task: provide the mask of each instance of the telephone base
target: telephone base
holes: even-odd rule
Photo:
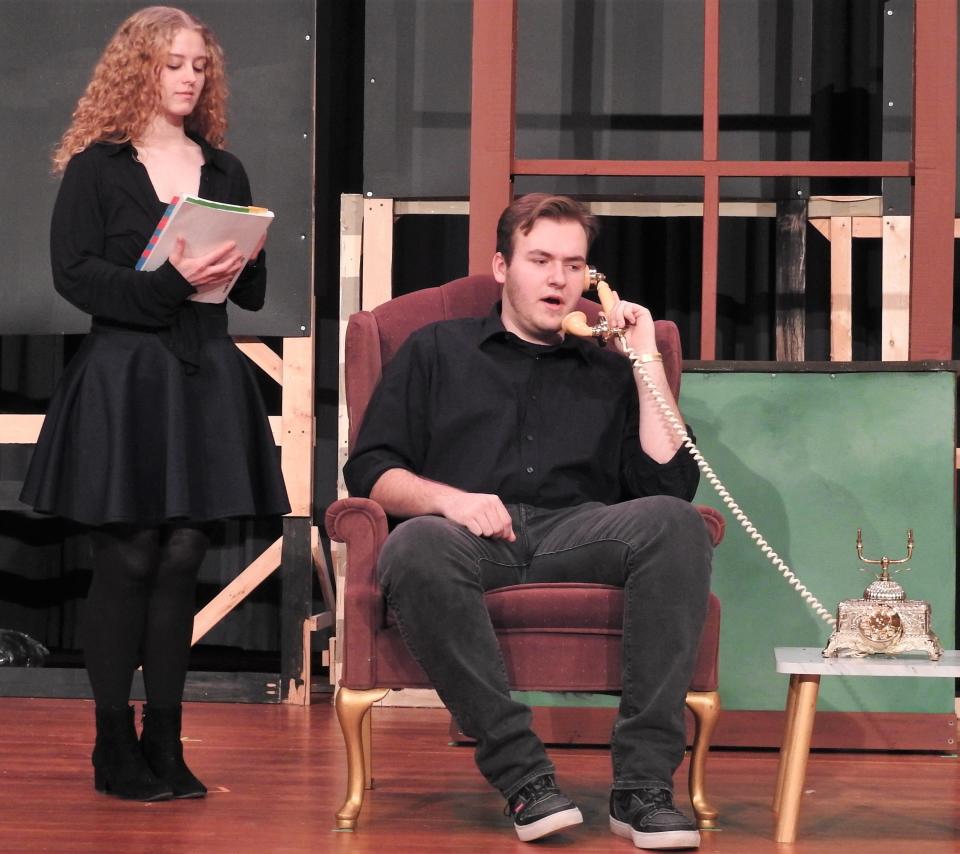
[[[929,603],[922,600],[878,601],[866,599],[843,600],[838,607],[838,617],[835,629],[822,653],[823,657],[859,657],[878,654],[895,655],[910,652],[923,652],[932,660],[938,660],[944,651],[937,637],[930,629],[931,612]]]

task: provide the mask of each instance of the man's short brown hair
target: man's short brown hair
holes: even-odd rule
[[[504,257],[508,265],[511,262],[514,242],[514,235],[519,232],[525,235],[529,233],[539,219],[543,218],[558,221],[571,221],[579,223],[586,233],[588,250],[598,231],[598,221],[583,205],[570,197],[543,193],[530,193],[516,199],[503,211],[498,222],[496,250]]]

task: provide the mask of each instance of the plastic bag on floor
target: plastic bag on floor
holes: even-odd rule
[[[29,636],[19,631],[4,629],[0,629],[0,666],[29,667],[43,667],[49,652],[47,648]]]

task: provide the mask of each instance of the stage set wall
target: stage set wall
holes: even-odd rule
[[[790,372],[774,366],[757,372],[694,370],[683,376],[682,401],[684,416],[694,427],[701,452],[754,526],[823,606],[835,616],[838,601],[859,598],[877,570],[857,560],[856,533],[862,528],[864,556],[904,558],[908,528],[914,531],[916,545],[909,571],[895,575],[911,598],[932,602],[934,629],[947,647],[955,646],[955,518],[956,378],[952,370],[841,371],[829,366]],[[723,603],[720,681],[725,708],[782,709],[787,678],[774,673],[772,651],[775,646],[825,647],[831,630],[764,556],[745,528],[733,519],[714,488],[702,477],[696,500],[724,511],[728,521],[727,535],[715,555],[712,587]],[[824,711],[953,713],[954,687],[950,679],[823,679],[819,708]]]
[[[907,0],[794,0],[772,3],[761,0],[724,0],[720,17],[720,158],[854,160],[909,158],[912,109],[912,3]],[[578,3],[571,0],[519,0],[517,37],[516,152],[522,158],[641,159],[700,158],[702,138],[702,2],[695,0]],[[368,0],[364,94],[363,193],[369,198],[433,200],[466,199],[468,192],[471,20],[471,0]],[[774,359],[776,214],[795,202],[818,197],[881,198],[885,216],[910,213],[910,179],[722,179],[721,201],[765,201],[775,210],[761,215],[723,215],[720,223],[717,294],[717,359]],[[687,353],[700,351],[701,220],[696,216],[608,216],[591,257],[626,296],[677,322]],[[439,209],[435,216],[398,216],[393,254],[395,294],[441,283],[466,273],[467,220]],[[514,180],[514,192],[542,189],[576,193],[587,198],[694,203],[703,197],[699,178],[521,177]],[[852,352],[856,360],[881,359],[881,251],[878,239],[856,241],[855,335]],[[829,244],[811,225],[806,229],[805,359],[830,359]]]
[[[681,403],[710,461],[765,537],[832,612],[840,600],[860,596],[870,577],[858,571],[854,541],[861,526],[867,555],[904,553],[907,527],[918,536],[914,570],[901,577],[909,595],[934,602],[934,627],[946,647],[955,646],[955,366],[879,363],[879,241],[867,241],[856,249],[855,363],[820,364],[829,360],[829,261],[812,230],[807,242],[806,364],[760,370],[741,361],[773,358],[774,218],[722,218],[718,294],[718,354],[726,361],[687,366]],[[911,156],[913,3],[730,0],[722,4],[720,62],[720,153],[722,159],[897,159]],[[517,32],[516,157],[524,158],[627,159],[697,159],[701,156],[703,3],[698,0],[653,0],[644,3],[518,0]],[[466,217],[444,214],[443,201],[467,198],[469,173],[471,6],[470,0],[367,0],[363,193],[368,199],[437,202],[437,216],[397,216],[392,251],[393,295],[440,283],[466,273]],[[787,680],[774,674],[774,646],[824,646],[830,629],[779,576],[728,513],[728,535],[716,554],[714,588],[722,598],[721,691],[726,710],[766,712],[783,709]],[[605,217],[592,257],[622,294],[677,322],[687,354],[698,350],[699,219]],[[824,711],[953,715],[955,690],[951,681],[823,681]],[[910,179],[796,179],[723,179],[720,199],[784,204],[822,194],[880,196],[885,215],[910,214]],[[535,190],[567,192],[592,200],[695,202],[703,199],[700,180],[679,178],[525,177],[514,180],[514,194]],[[613,705],[613,698],[532,696],[537,704]],[[948,748],[946,728],[923,746]],[[697,500],[716,504],[712,488],[702,484]],[[857,746],[879,746],[867,736]]]
[[[721,156],[733,158],[895,157],[911,115],[908,95],[887,111],[880,106],[889,87],[909,79],[910,2],[833,3],[822,0],[728,0],[724,5],[722,41],[740,50],[721,50]],[[652,0],[648,2],[519,0],[518,151],[521,157],[699,157],[702,3],[697,0]],[[22,215],[3,207],[14,263],[0,282],[0,333],[42,335],[83,330],[79,316],[51,293],[45,241],[55,186],[47,160],[98,53],[118,21],[141,3],[40,0],[26,4],[5,0],[0,3],[0,42],[5,50],[3,95],[9,110],[0,150],[18,168],[2,170],[0,189],[25,209]],[[363,135],[337,163],[348,162],[362,148],[362,191],[368,198],[461,199],[467,196],[470,90],[470,0],[365,0],[365,30],[342,35],[365,43],[365,68],[351,110],[363,101]],[[270,242],[271,291],[266,312],[231,321],[235,333],[294,336],[303,324],[304,234],[309,234],[313,133],[311,82],[296,58],[303,45],[302,15],[313,21],[312,2],[207,0],[190,5],[225,41],[233,92],[231,144],[249,170],[256,200],[278,211]],[[814,517],[795,509],[794,473],[774,478],[775,465],[796,456],[766,446],[758,459],[751,456],[769,428],[750,428],[734,442],[719,424],[713,438],[710,409],[744,392],[736,371],[707,381],[685,376],[683,406],[719,472],[778,550],[777,533],[785,533],[791,550],[782,554],[830,606],[861,590],[849,546],[859,520],[851,510],[823,547],[836,571],[836,586],[822,581],[821,555],[807,556]],[[715,581],[725,606],[722,659],[724,700],[731,709],[769,709],[782,703],[781,685],[772,675],[759,696],[740,683],[772,670],[772,634],[745,639],[740,630],[763,621],[768,596],[784,610],[785,642],[817,645],[825,638],[821,626],[732,524],[719,553]],[[688,249],[699,244],[697,220],[664,223],[646,222],[639,237],[633,223],[607,223],[598,250],[617,289],[679,323],[688,353],[696,345],[698,260]],[[719,322],[727,330],[721,352],[736,358],[766,358],[770,337],[769,254],[773,241],[768,220],[727,220],[729,263]],[[924,594],[927,574],[950,574],[950,587],[936,587],[935,626],[946,645],[953,645],[953,493],[938,486],[925,519],[943,518],[936,531],[864,499],[865,542],[897,552],[906,526],[918,530],[917,570],[905,580],[911,596]],[[466,217],[400,217],[393,256],[395,293],[440,283],[466,272]],[[525,179],[515,190],[554,189],[596,198],[697,200],[701,189],[688,179]],[[730,198],[786,200],[838,189],[830,183],[735,179],[721,189]],[[824,32],[845,16],[869,62],[827,53]],[[858,425],[861,440],[871,446],[900,401],[885,385],[873,420]],[[841,184],[845,193],[884,194],[891,204],[902,204],[904,187],[867,179]],[[858,359],[872,356],[878,333],[869,321],[858,330]],[[940,385],[916,404],[942,416],[948,393]],[[808,322],[808,359],[825,347],[815,322]],[[818,421],[807,425],[826,445],[839,427]],[[937,457],[954,440],[942,423],[936,434]],[[943,711],[943,697],[935,690],[920,710]],[[868,286],[860,290],[867,321],[872,319]],[[772,529],[763,524],[768,501],[778,517]],[[953,482],[952,458],[935,476]],[[819,284],[812,276],[807,303],[816,303]],[[875,58],[886,69],[881,80],[869,71]],[[859,495],[878,486],[853,480]],[[756,255],[740,254],[740,247],[758,245]],[[894,489],[910,478],[899,468]],[[782,380],[768,384],[778,395],[786,386]],[[322,132],[345,120],[346,108]],[[923,373],[917,388],[927,389],[931,380]],[[817,497],[810,482],[803,503]],[[816,392],[832,387],[820,376]],[[936,554],[939,571],[925,563]]]

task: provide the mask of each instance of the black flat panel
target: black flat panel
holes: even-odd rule
[[[698,159],[702,158],[703,1],[693,0],[518,0],[516,123],[517,157],[634,160]],[[471,79],[471,0],[367,0],[365,59],[364,190],[368,195],[399,198],[466,198],[468,188]],[[728,159],[808,159],[810,148],[810,77],[813,0],[725,0],[720,9],[720,155]],[[701,179],[582,177],[519,177],[514,188],[518,193],[538,189],[587,196],[702,199]],[[771,197],[781,190],[769,179],[729,179],[726,185],[739,197]],[[795,186],[783,191],[795,196]]]
[[[279,675],[271,673],[237,672],[192,672],[187,675],[184,693],[184,701],[268,703],[281,703]],[[84,668],[48,668],[2,667],[0,671],[0,697],[15,697],[93,699],[88,676]],[[141,701],[145,698],[142,673],[138,671],[134,676],[130,700]]]
[[[49,270],[47,230],[58,181],[50,173],[49,154],[70,122],[70,115],[105,44],[122,20],[145,4],[125,0],[0,0],[0,124],[0,195],[3,199],[0,228],[4,238],[4,264],[0,284],[0,334],[78,333],[87,331],[90,320],[54,293]],[[232,309],[231,330],[236,334],[300,336],[310,331],[309,298],[312,279],[313,111],[315,0],[195,0],[188,9],[210,25],[224,46],[231,94],[228,147],[241,158],[249,174],[256,202],[273,209],[277,215],[267,246],[270,275],[267,304],[259,314]]]

